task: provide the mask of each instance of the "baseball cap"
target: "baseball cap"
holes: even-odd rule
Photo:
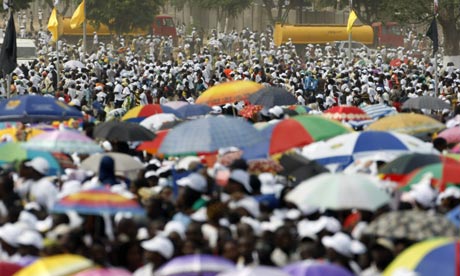
[[[157,236],[149,240],[142,242],[141,245],[143,249],[152,252],[156,252],[158,253],[166,259],[170,259],[173,256],[174,252],[174,247],[172,242],[167,238],[159,236]]]
[[[240,169],[236,169],[231,172],[229,179],[240,184],[244,187],[247,192],[252,193],[252,188],[250,185],[250,177],[248,173],[247,172]]]
[[[42,157],[37,157],[29,161],[24,163],[25,166],[33,169],[39,173],[43,175],[45,175],[48,173],[49,169],[49,164],[47,160]]]
[[[201,174],[197,173],[193,173],[189,175],[178,180],[177,179],[177,183],[179,186],[188,187],[198,192],[205,193],[207,190],[207,182],[205,178]]]
[[[361,242],[351,239],[351,237],[346,234],[342,232],[338,232],[331,236],[326,236],[321,239],[322,243],[325,247],[330,248],[334,250],[338,253],[344,256],[348,257],[352,257],[353,254],[363,254],[366,250],[365,246]]]
[[[36,231],[30,230],[26,230],[20,235],[18,239],[18,243],[19,245],[32,246],[39,249],[42,249],[44,245],[43,244],[43,239],[41,235]]]

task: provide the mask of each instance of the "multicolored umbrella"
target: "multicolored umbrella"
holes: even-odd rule
[[[368,114],[358,107],[352,106],[347,106],[341,105],[343,106],[335,106],[330,108],[325,111],[324,111],[323,115],[327,118],[336,120],[341,121],[361,121],[368,120],[372,119],[367,115]]]
[[[60,121],[67,120],[71,118],[82,118],[83,114],[79,110],[60,101],[52,97],[46,97],[35,95],[26,95],[22,96],[17,96],[0,102],[0,121],[15,121],[28,122],[51,121],[59,120]]]
[[[145,210],[135,200],[128,198],[117,193],[112,192],[107,188],[104,187],[100,188],[85,190],[69,195],[59,200],[53,207],[51,211],[57,213],[65,213],[72,210],[80,214],[93,215],[99,215],[106,214],[113,215],[119,212],[124,212],[136,215],[145,215]]]
[[[365,130],[382,131],[393,131],[395,132],[413,135],[428,133],[434,133],[439,131],[445,128],[445,125],[434,119],[428,116],[420,114],[410,113],[397,113],[399,114],[392,115],[382,118],[371,124]]]
[[[151,141],[146,141],[141,143],[136,149],[136,150],[141,151],[145,151],[150,154],[157,154],[160,147],[162,143],[169,131],[170,130],[163,130],[156,132],[157,137]]]
[[[460,170],[460,162],[451,159],[447,162],[445,158],[444,161],[437,163],[424,166],[417,169],[412,172],[400,180],[399,184],[402,190],[408,191],[413,184],[419,183],[422,179],[427,173],[431,174],[433,178],[432,183],[435,187],[441,190],[444,190],[446,186],[454,184],[456,185],[460,184],[460,174],[458,173]]]
[[[211,255],[199,254],[193,255],[188,255],[177,257],[171,260],[158,269],[155,273],[155,275],[160,276],[178,276],[182,275],[193,276],[213,276],[221,272],[235,269],[235,264],[228,260],[224,258],[216,256]]]
[[[106,139],[112,141],[123,141],[127,142],[132,141],[144,141],[151,140],[155,138],[155,134],[146,128],[138,124],[130,122],[125,122],[112,121],[108,122],[104,122],[97,125],[94,130],[93,134],[95,138],[99,138]]]
[[[149,130],[153,132],[155,132],[159,130],[165,123],[170,122],[174,122],[179,121],[179,117],[178,119],[174,114],[166,113],[159,113],[161,114],[156,114],[149,117],[148,117],[140,122],[140,125],[143,126]]]
[[[429,96],[420,96],[415,98],[411,98],[405,101],[402,106],[403,109],[424,109],[435,110],[450,109],[452,108],[450,104],[446,102],[441,99]]]
[[[1,129],[0,132],[0,138],[1,140],[18,141],[18,134],[18,129],[15,127],[9,127],[11,128]],[[45,131],[40,129],[34,128],[27,128],[23,131],[25,131],[25,139],[26,141],[31,138],[35,136],[44,132]]]
[[[203,92],[197,99],[196,102],[198,104],[206,104],[210,106],[219,105],[223,105],[227,103],[231,103],[240,101],[245,100],[252,94],[264,87],[262,85],[252,81],[247,81],[239,80],[237,81],[232,81],[219,84],[212,87]]]
[[[289,276],[289,274],[280,269],[275,267],[263,266],[249,266],[241,269],[236,270],[232,270],[218,274],[218,276],[271,276]]]
[[[248,98],[249,102],[254,105],[260,105],[269,108],[275,106],[291,105],[297,103],[297,98],[293,94],[289,93],[286,89],[279,87],[265,87],[252,94]]]
[[[390,201],[390,196],[384,191],[378,188],[378,181],[367,175],[361,174],[348,175],[339,173],[323,173],[306,180],[301,183],[286,195],[286,200],[295,204],[299,207],[306,206],[313,206],[335,210],[343,210],[356,209],[373,211]]]
[[[162,105],[169,107],[170,107],[176,110],[181,107],[184,106],[189,105],[189,103],[185,101],[172,101],[170,102],[165,103]]]
[[[372,221],[365,230],[365,234],[393,239],[408,239],[414,241],[420,241],[431,238],[438,237],[454,237],[459,234],[459,230],[445,216],[441,214],[417,210],[405,210],[403,211],[392,211],[379,216],[379,217]]]
[[[460,143],[460,127],[458,126],[454,127],[448,128],[438,134],[437,137],[444,138],[449,144],[456,143]]]
[[[179,117],[179,116],[173,108],[166,106],[158,104],[147,104],[149,105],[137,106],[131,109],[125,114],[124,115],[121,120],[123,121],[139,123],[140,122],[146,118],[155,114],[164,113],[170,113],[175,115]]]
[[[291,276],[309,276],[307,275],[316,276],[322,275],[335,276],[351,276],[355,275],[348,270],[342,267],[331,263],[307,260],[305,261],[297,262],[284,267],[283,271],[287,272]]]
[[[405,250],[395,258],[385,270],[382,275],[385,276],[392,276],[398,269],[406,269],[414,272],[419,276],[446,275],[460,275],[460,241],[455,239],[445,238],[436,238],[415,244]]]
[[[424,166],[428,165],[442,162],[443,159],[443,155],[434,154],[410,153],[409,154],[405,154],[393,160],[385,165],[379,169],[379,173],[383,179],[390,180],[396,182],[400,181],[410,173],[415,170]]]
[[[11,276],[23,268],[23,267],[15,263],[7,262],[3,261],[1,262],[0,263],[0,275],[5,276]]]
[[[180,118],[188,118],[206,115],[207,114],[213,109],[207,105],[199,104],[190,104],[181,107],[176,110],[177,113]]]
[[[91,269],[80,272],[72,276],[130,276],[133,274],[132,273],[124,269],[120,268],[93,268],[95,269]]]
[[[92,261],[79,255],[67,254],[61,254],[48,257],[41,258],[30,265],[22,269],[15,274],[15,276],[28,276],[32,275],[37,276],[62,276],[71,275],[90,268],[94,267],[95,265]]]

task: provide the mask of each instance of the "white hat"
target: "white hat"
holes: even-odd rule
[[[22,229],[18,225],[10,223],[7,223],[0,227],[0,239],[9,244],[12,246],[17,247],[18,243],[18,239],[21,235],[21,231]]]
[[[172,242],[167,238],[161,236],[157,236],[149,240],[142,242],[141,245],[143,249],[152,252],[156,252],[163,256],[165,259],[169,259],[173,256],[174,252],[174,247]]]
[[[275,178],[272,173],[262,173],[258,175],[258,177],[261,183],[261,193],[264,194],[273,194],[275,190]]]
[[[204,193],[206,192],[208,187],[206,179],[201,174],[197,173],[193,173],[189,175],[178,180],[177,179],[177,183],[179,186],[188,187],[198,192]]]
[[[42,157],[37,157],[31,160],[23,164],[27,167],[33,168],[34,170],[43,175],[45,175],[48,173],[49,169],[49,164],[47,160]]]
[[[32,246],[36,247],[38,249],[42,249],[44,245],[43,244],[43,239],[41,235],[36,231],[32,230],[26,230],[19,236],[18,241],[17,241],[19,245]]]
[[[444,191],[439,194],[438,199],[439,202],[443,200],[444,199],[451,197],[458,199],[460,198],[460,189],[456,187],[450,186],[444,190]]]
[[[252,192],[252,188],[250,185],[250,178],[249,174],[245,171],[240,169],[236,169],[231,172],[229,179],[234,181],[242,185],[243,185],[244,189],[250,193]]]
[[[164,229],[163,234],[167,236],[174,232],[176,233],[180,236],[182,240],[185,240],[186,236],[185,234],[186,230],[184,224],[178,221],[170,221],[165,225]]]
[[[309,238],[313,240],[317,240],[317,236],[315,232],[311,229],[314,229],[311,227],[312,223],[311,221],[306,220],[302,220],[297,223],[297,230],[298,234],[301,239],[305,238]]]
[[[282,108],[278,106],[275,106],[271,108],[267,111],[271,114],[277,117],[279,117],[283,115],[283,113],[284,113]]]
[[[241,208],[245,209],[252,217],[257,218],[260,216],[260,208],[259,203],[258,201],[251,197],[246,197],[236,202],[231,207],[232,209]]]
[[[321,216],[318,220],[314,221],[311,221],[311,226],[310,224],[311,229],[314,233],[318,233],[323,230],[325,229],[327,231],[332,233],[336,233],[340,231],[341,230],[341,226],[340,222],[336,219],[332,217],[325,216]]]
[[[365,246],[360,242],[356,240],[352,240],[348,235],[342,232],[338,232],[332,236],[326,236],[321,239],[322,243],[325,247],[334,249],[338,253],[344,256],[350,257],[354,254],[363,254],[366,250]]]

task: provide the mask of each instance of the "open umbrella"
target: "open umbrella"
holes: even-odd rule
[[[440,214],[416,210],[407,210],[403,211],[393,211],[381,215],[370,223],[364,232],[365,234],[393,239],[408,239],[414,241],[420,241],[431,238],[438,237],[454,237],[459,234],[459,230],[444,216]]]
[[[352,276],[353,274],[348,270],[342,267],[335,264],[324,262],[305,260],[307,261],[302,261],[294,263],[284,267],[283,271],[287,272],[291,276],[318,276],[322,275],[333,276]]]
[[[64,68],[76,69],[77,68],[84,68],[85,66],[81,61],[75,60],[70,60],[64,63]]]
[[[433,179],[433,183],[439,190],[444,190],[446,186],[451,184],[460,185],[460,174],[458,173],[460,170],[460,162],[452,159],[446,159],[444,158],[442,162],[427,165],[419,168],[413,171],[400,180],[399,184],[402,190],[410,190],[412,185],[420,182],[427,173],[432,175]]]
[[[55,99],[52,97],[46,97],[35,95],[27,95],[23,96],[17,96],[0,102],[0,121],[15,121],[28,122],[51,121],[60,121],[67,120],[71,118],[82,118],[83,116],[81,112],[75,108]]]
[[[340,173],[324,173],[308,179],[302,182],[286,195],[286,200],[295,204],[299,207],[306,206],[314,206],[328,209],[337,210],[356,209],[373,211],[390,201],[390,196],[384,191],[378,188],[378,181],[367,175],[362,174],[348,175]]]
[[[139,161],[131,156],[127,154],[115,152],[108,152],[110,153],[96,154],[92,154],[81,163],[81,168],[87,170],[93,171],[98,173],[101,159],[105,156],[109,156],[114,159],[115,167],[115,171],[122,173],[133,171],[137,171],[143,168],[143,164]]]
[[[11,276],[23,268],[23,267],[18,264],[9,262],[2,261],[1,263],[0,261],[0,275],[5,276]]]
[[[375,104],[371,105],[368,105],[362,108],[363,111],[366,112],[371,119],[378,119],[389,115],[396,114],[398,113],[396,109],[393,107],[388,106],[384,104]]]
[[[172,102],[167,102],[162,105],[165,106],[170,107],[176,110],[181,107],[188,105],[189,105],[189,103],[185,101],[170,101]]]
[[[403,62],[398,58],[394,58],[396,59],[392,59],[389,64],[390,66],[395,67],[399,67]]]
[[[168,134],[169,130],[162,130],[157,132],[156,133],[156,137],[151,141],[146,141],[141,143],[136,149],[136,150],[141,151],[146,151],[147,153],[154,154],[158,153],[158,150],[167,134]]]
[[[330,108],[325,111],[324,111],[323,115],[327,118],[336,120],[341,121],[359,121],[368,120],[372,119],[367,115],[368,114],[358,107],[352,106],[347,106],[341,105],[343,106],[335,106]]]
[[[67,254],[60,254],[62,255],[57,255],[46,257],[41,258],[36,261],[30,265],[22,269],[15,274],[15,276],[29,276],[33,275],[40,276],[64,276],[71,275],[90,268],[94,267],[95,265],[92,261],[79,255]]]
[[[437,238],[417,243],[409,247],[396,257],[385,270],[382,275],[385,276],[393,276],[398,269],[406,269],[414,272],[419,276],[446,275],[458,275],[460,272],[460,244],[459,240],[447,238]]]
[[[235,268],[235,264],[228,260],[224,258],[216,256],[201,254],[196,254],[194,255],[188,255],[177,257],[171,260],[165,264],[156,271],[155,275],[160,276],[213,276],[221,272],[231,270]]]
[[[133,274],[128,271],[124,269],[120,268],[93,268],[95,269],[91,269],[80,272],[72,276],[130,276]]]
[[[420,114],[410,113],[397,113],[399,114],[392,115],[382,118],[371,124],[365,130],[392,131],[405,134],[416,135],[430,133],[434,133],[439,131],[445,128],[445,125],[434,119],[428,116]]]
[[[449,144],[456,143],[460,143],[460,127],[458,126],[454,127],[448,128],[438,134],[437,137],[444,138]]]
[[[410,153],[408,154],[404,154],[388,163],[379,169],[379,173],[383,175],[385,179],[389,179],[393,181],[399,181],[414,170],[422,167],[428,165],[442,162],[443,157],[442,155],[434,154]]]
[[[136,215],[144,215],[145,211],[139,203],[133,199],[129,198],[117,193],[111,192],[108,188],[102,187],[103,188],[98,188],[77,192],[64,197],[57,202],[56,202],[51,211],[55,213],[65,213],[69,211],[75,211],[80,214],[93,215],[101,215],[106,214],[113,215],[120,212],[124,212]]]
[[[264,87],[262,85],[252,81],[247,81],[239,80],[235,81],[226,82],[216,85],[210,88],[205,91],[197,98],[196,103],[199,104],[206,104],[210,106],[219,105],[223,105],[227,103],[231,103],[240,101],[245,100],[252,94]]]
[[[226,271],[228,272],[223,272],[218,274],[218,276],[272,276],[289,276],[289,274],[280,269],[275,267],[263,266],[249,266],[241,269]]]
[[[434,110],[451,109],[451,105],[442,100],[441,99],[429,96],[422,96],[415,98],[411,98],[405,101],[402,106],[403,109],[427,109]]]
[[[252,94],[248,98],[249,102],[254,105],[260,105],[269,108],[275,106],[291,105],[297,103],[297,98],[293,94],[289,93],[286,89],[278,87],[265,87]]]
[[[155,136],[155,134],[146,128],[136,123],[128,122],[111,121],[101,123],[96,126],[93,134],[95,138],[99,138],[106,139],[112,141],[126,141],[124,142],[133,141],[143,141],[152,140]]]
[[[170,122],[175,122],[180,120],[173,114],[167,113],[159,113],[161,114],[156,114],[148,117],[140,122],[140,125],[154,132],[158,131],[165,123]]]
[[[44,132],[44,130],[37,128],[27,128],[23,131],[22,132],[16,127],[8,127],[10,128],[0,129],[0,139],[2,140],[6,140],[17,141],[18,139],[23,140],[20,138],[24,137],[26,141],[31,138],[35,136]]]
[[[171,155],[181,155],[199,152],[208,153],[217,151],[219,148],[232,147],[230,146],[239,147],[254,145],[262,141],[263,139],[260,133],[251,125],[243,119],[230,117],[211,117],[207,118],[203,118],[183,123],[171,129],[163,141],[158,152]]]
[[[292,153],[290,154],[283,154],[279,160],[280,165],[284,168],[278,173],[281,175],[288,176],[294,179],[293,180],[294,184],[297,184],[304,180],[322,173],[329,172],[326,168],[314,161],[309,160],[303,156],[296,153]]]
[[[177,113],[180,118],[189,118],[191,117],[202,116],[207,114],[213,109],[207,105],[199,104],[191,104],[180,107],[176,111]]]
[[[146,118],[155,114],[164,113],[170,113],[179,116],[177,112],[173,108],[166,106],[158,104],[147,104],[149,105],[137,106],[131,109],[123,115],[122,120],[122,121],[135,122],[140,122]]]

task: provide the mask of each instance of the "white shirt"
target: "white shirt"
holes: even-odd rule
[[[31,184],[30,189],[29,198],[30,200],[38,203],[42,206],[45,206],[49,210],[52,208],[57,199],[58,191],[57,187],[51,182],[45,178],[41,178],[41,179]]]
[[[145,265],[136,270],[133,274],[133,276],[153,276],[153,270],[154,268],[152,263],[149,263]]]

